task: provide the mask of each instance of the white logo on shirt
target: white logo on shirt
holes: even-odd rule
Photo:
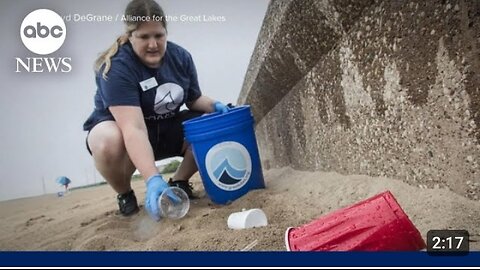
[[[170,113],[176,110],[182,104],[184,96],[184,91],[182,87],[177,84],[173,83],[167,83],[160,85],[157,89],[154,106],[154,111],[159,115]]]

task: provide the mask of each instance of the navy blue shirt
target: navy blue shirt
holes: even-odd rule
[[[123,105],[141,107],[147,126],[176,115],[183,104],[187,102],[192,102],[201,96],[195,65],[189,52],[175,43],[168,41],[165,54],[158,68],[150,68],[144,65],[135,53],[129,41],[122,45],[117,53],[111,60],[111,67],[107,75],[107,81],[102,77],[103,67],[96,75],[97,90],[95,96],[95,109],[84,124],[83,129],[89,131],[99,122],[114,119],[108,107]]]

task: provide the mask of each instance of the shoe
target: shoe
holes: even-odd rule
[[[187,180],[176,180],[174,181],[171,177],[168,182],[169,186],[176,187],[178,187],[185,191],[189,198],[190,199],[196,199],[199,197],[196,197],[193,193],[193,185]]]
[[[134,214],[138,212],[139,210],[136,197],[133,190],[130,191],[124,194],[118,194],[117,196],[117,200],[119,207],[120,213],[124,216],[129,216]]]

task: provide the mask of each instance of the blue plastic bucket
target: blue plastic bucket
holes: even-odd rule
[[[191,144],[193,152],[205,190],[212,201],[218,204],[226,204],[244,195],[253,189],[265,188],[263,175],[253,126],[254,122],[249,105],[232,108],[226,114],[214,113],[208,114],[183,122],[185,138]]]

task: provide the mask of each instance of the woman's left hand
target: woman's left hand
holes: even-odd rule
[[[215,112],[225,113],[228,112],[228,107],[219,101],[216,101],[213,105]]]

